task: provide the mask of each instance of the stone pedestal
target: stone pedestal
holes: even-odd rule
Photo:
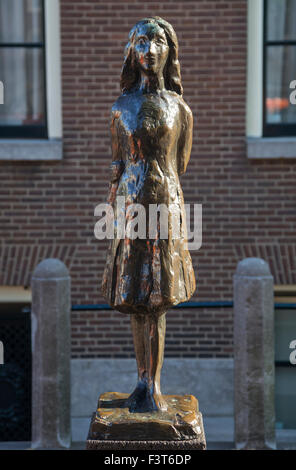
[[[235,415],[235,440],[237,449],[274,449],[276,445],[275,440],[274,369],[274,311],[273,280],[268,265],[264,260],[255,258],[247,258],[239,263],[234,278],[234,393]]]
[[[60,261],[56,259],[46,259],[39,264],[33,273],[32,282],[32,347],[33,351],[32,370],[32,448],[69,448],[71,443],[70,398],[70,277],[66,266]]]
[[[188,395],[183,396],[169,395],[164,397],[168,405],[168,411],[144,413],[130,413],[126,405],[128,394],[110,393],[100,395],[97,412],[92,417],[86,449],[123,450],[205,450],[206,444],[201,413],[198,410],[198,403],[195,397]]]

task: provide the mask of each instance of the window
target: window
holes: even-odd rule
[[[290,85],[296,78],[296,0],[265,0],[264,5],[264,46],[263,97],[263,136],[291,136],[296,135],[296,106],[290,102],[290,96],[292,92]]]
[[[62,127],[61,82],[60,13],[60,0],[0,0],[0,160],[60,160],[62,156]],[[2,90],[4,97],[4,105],[1,99]],[[1,90],[2,81],[4,86]]]
[[[4,84],[4,104],[0,106],[0,138],[47,138],[45,75],[45,49],[44,26],[44,0],[0,0],[0,68],[1,80]]]
[[[289,87],[296,79],[296,0],[248,0],[248,51],[247,74],[247,117],[246,121],[247,151],[248,158],[262,159],[279,158],[296,158],[296,105],[290,102],[295,91]]]
[[[275,303],[284,304],[281,308],[275,308],[275,397],[276,425],[278,428],[291,429],[296,429],[296,403],[295,399],[296,381],[295,365],[290,362],[290,355],[292,351],[291,343],[296,339],[296,290],[294,285],[283,285],[279,286],[275,286]]]

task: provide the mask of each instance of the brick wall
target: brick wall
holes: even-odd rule
[[[166,334],[165,357],[196,357],[207,358],[211,357],[224,358],[232,355],[232,325],[233,321],[232,314],[232,308],[176,308],[169,310],[166,316],[167,320]],[[130,322],[129,315],[120,314],[114,311],[100,310],[96,311],[72,312],[72,351],[73,357],[91,358],[96,357],[111,357],[115,358],[134,357],[134,351],[132,337],[130,330]]]
[[[137,20],[148,15],[160,15],[173,24],[179,39],[181,68],[185,98],[194,113],[194,139],[191,160],[182,182],[186,202],[197,202],[203,204],[203,244],[201,250],[192,253],[199,288],[193,300],[232,299],[232,277],[238,261],[247,256],[260,256],[269,261],[276,283],[296,283],[295,214],[296,180],[296,161],[247,161],[245,144],[246,54],[247,0],[143,1],[61,0],[64,151],[63,161],[56,163],[1,163],[1,258],[2,285],[28,285],[33,267],[44,257],[58,257],[66,263],[72,276],[72,303],[104,303],[99,291],[107,244],[94,239],[94,207],[106,199],[110,159],[109,114],[111,106],[119,94],[119,80],[124,48],[130,28]],[[171,355],[231,355],[231,315],[228,309],[222,322],[220,310],[175,310],[168,317],[167,353]],[[128,356],[132,353],[127,316],[109,312],[74,312],[73,317],[73,354],[77,357],[109,355]],[[193,332],[188,340],[188,329]]]

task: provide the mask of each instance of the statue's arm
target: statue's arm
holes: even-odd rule
[[[110,179],[109,193],[108,202],[112,204],[116,198],[116,194],[120,178],[124,170],[125,165],[124,161],[122,157],[122,150],[119,139],[118,134],[118,120],[120,116],[120,111],[112,109],[110,126],[111,136],[112,161],[110,167],[111,172]]]
[[[191,110],[187,104],[182,100],[181,109],[181,124],[180,135],[178,143],[178,154],[177,158],[178,170],[179,175],[182,175],[186,170],[190,157],[192,145],[193,120],[193,116]]]

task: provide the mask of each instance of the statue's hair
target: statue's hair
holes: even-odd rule
[[[169,47],[169,54],[163,73],[166,90],[170,90],[182,95],[183,91],[181,81],[180,66],[178,58],[178,42],[176,34],[171,24],[161,18],[156,16],[157,17],[148,17],[141,20],[134,25],[129,34],[129,39],[125,49],[125,55],[121,75],[120,85],[123,93],[131,90],[139,83],[140,77],[140,73],[138,68],[135,63],[134,56],[134,41],[138,28],[143,25],[149,23],[155,23],[164,30]]]

